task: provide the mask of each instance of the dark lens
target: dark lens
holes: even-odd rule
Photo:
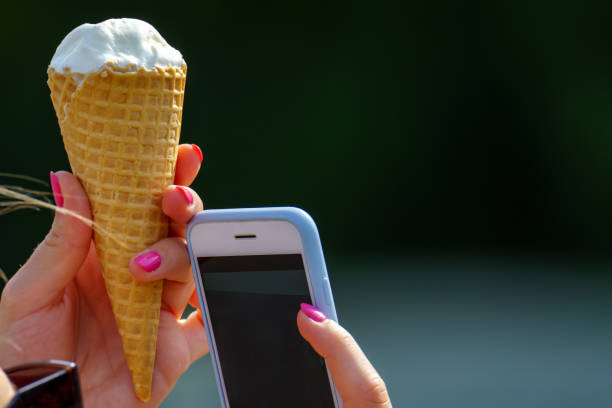
[[[17,396],[9,406],[10,408],[33,407],[64,408],[78,408],[82,407],[80,388],[76,366],[74,363],[59,364],[46,362],[48,363],[28,364],[5,371],[9,377],[18,388]]]
[[[7,374],[13,384],[18,388],[21,388],[27,385],[39,380],[52,374],[62,369],[61,368],[53,367],[29,367],[27,368],[19,369],[15,371]]]

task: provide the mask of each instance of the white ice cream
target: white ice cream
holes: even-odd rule
[[[110,19],[97,24],[84,24],[76,28],[65,37],[58,47],[49,66],[59,72],[63,72],[66,67],[72,72],[85,74],[99,70],[106,62],[112,62],[123,68],[131,68],[135,70],[141,67],[151,69],[156,66],[164,68],[171,67],[181,68],[185,63],[180,52],[169,45],[154,27],[141,20],[123,18],[125,19]]]

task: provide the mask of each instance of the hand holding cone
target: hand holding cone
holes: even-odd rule
[[[123,68],[109,62],[99,70],[86,74],[56,71],[51,67],[48,72],[48,83],[64,143],[72,169],[83,185],[89,197],[94,221],[101,228],[93,235],[102,270],[137,397],[145,402],[150,396],[162,291],[162,281],[141,283],[133,279],[128,267],[130,258],[167,235],[168,223],[160,207],[161,195],[165,187],[173,183],[180,131],[186,72],[186,66],[148,69]]]

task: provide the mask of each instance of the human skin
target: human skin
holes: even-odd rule
[[[75,361],[78,365],[84,402],[87,407],[122,407],[157,406],[170,391],[181,374],[198,358],[209,351],[198,309],[185,319],[180,318],[194,289],[184,237],[186,222],[204,206],[198,195],[191,189],[186,190],[194,199],[190,205],[185,197],[185,192],[174,186],[169,186],[162,195],[162,209],[170,219],[170,236],[158,242],[144,252],[156,251],[161,257],[161,264],[153,272],[145,272],[132,260],[130,269],[134,275],[142,280],[165,279],[151,398],[146,404],[137,399],[133,391],[131,378],[124,356],[120,337],[116,327],[92,239],[92,230],[76,218],[56,212],[51,230],[26,263],[7,284],[0,300],[0,366],[7,367],[29,361],[56,359]],[[67,172],[57,172],[64,207],[87,218],[91,218],[89,203],[83,189],[75,177]],[[180,145],[175,180],[176,185],[188,186],[193,182],[200,168],[200,156],[192,145]]]
[[[204,207],[200,197],[188,187],[198,174],[202,158],[201,151],[192,145],[180,145],[174,184],[163,191],[162,210],[170,218],[169,237],[158,242],[132,259],[129,271],[139,281],[164,280],[157,349],[151,399],[144,404],[133,393],[131,377],[125,361],[120,337],[116,327],[92,239],[91,229],[74,217],[56,213],[51,230],[26,263],[7,284],[0,299],[0,368],[27,362],[51,359],[75,361],[78,366],[84,405],[88,407],[150,407],[159,405],[171,390],[181,374],[196,360],[209,351],[184,238],[188,221]],[[336,323],[310,310],[310,317],[301,311],[296,315],[299,332],[326,361],[346,408],[391,408],[385,384],[349,333]],[[87,218],[91,218],[89,202],[78,180],[69,172],[57,172],[56,177],[62,206]],[[138,256],[154,252],[161,257],[161,262],[150,262],[143,267],[137,262]],[[180,318],[188,302],[196,309],[187,319]]]
[[[15,391],[13,387],[5,373],[0,368],[0,407],[4,407],[8,404],[15,394]]]
[[[317,309],[307,305],[302,305],[302,310],[298,313],[297,320],[298,329],[302,336],[310,343],[314,350],[326,360],[327,366],[342,399],[344,408],[391,408],[391,402],[384,382],[365,355],[350,333],[333,320],[328,319]]]

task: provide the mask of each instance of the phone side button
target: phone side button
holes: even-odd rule
[[[331,296],[330,298],[331,289],[328,278],[327,277],[322,280],[321,285],[321,289],[323,294],[324,300],[327,306],[331,306]]]

